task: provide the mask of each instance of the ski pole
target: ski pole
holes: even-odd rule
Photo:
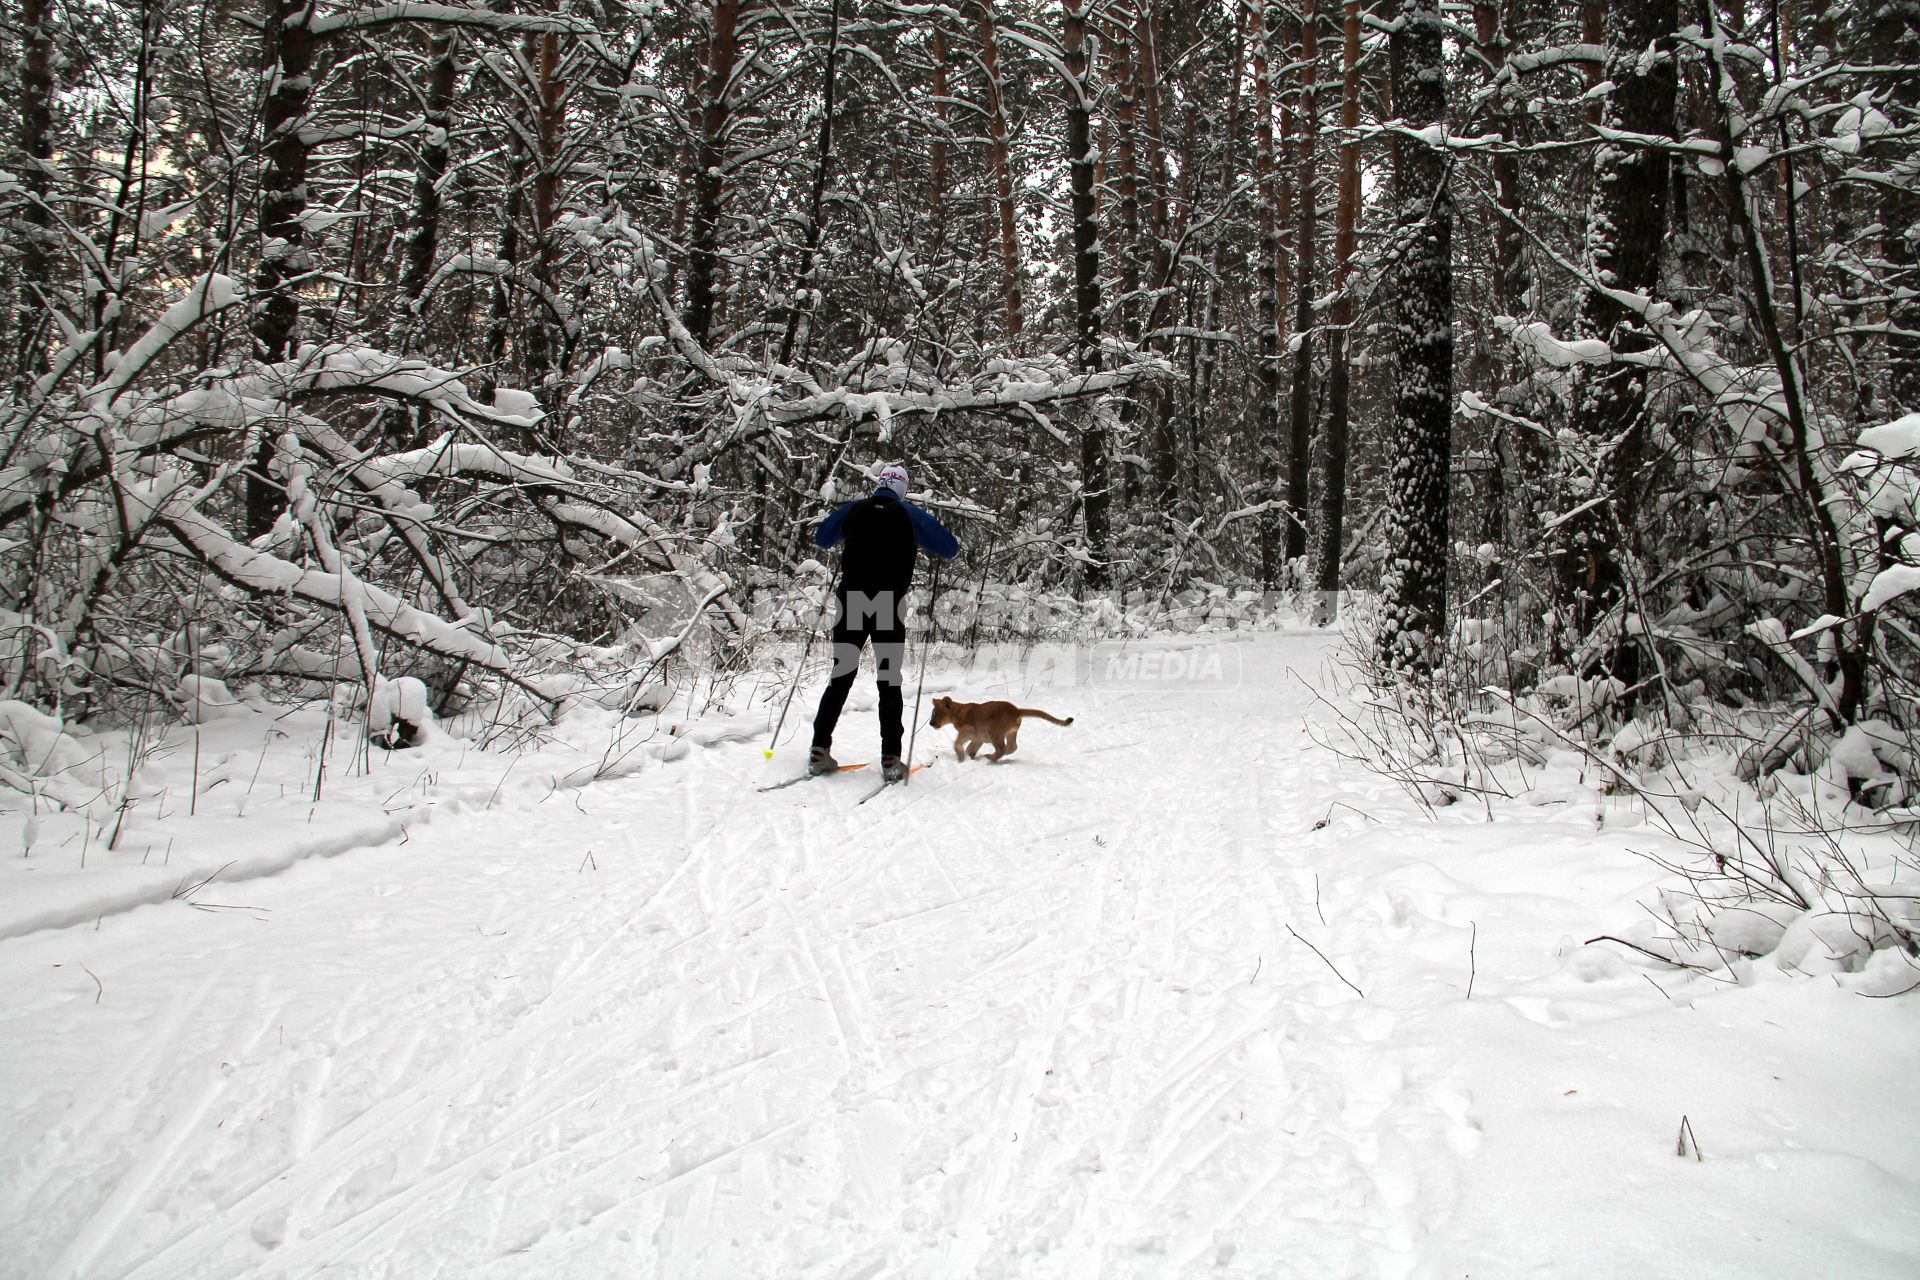
[[[820,619],[817,612],[811,626],[801,661],[797,666],[768,748],[763,753],[763,759],[771,760],[786,718],[803,672],[820,629]]]
[[[909,784],[911,779],[914,744],[917,740],[917,732],[924,688],[925,670],[930,643],[923,646],[922,672],[916,692],[913,720],[906,759],[907,773],[902,779],[903,784]],[[936,559],[930,589],[929,616],[929,637],[937,625],[936,614],[940,575],[943,562]]]

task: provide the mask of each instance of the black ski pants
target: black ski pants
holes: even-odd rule
[[[832,677],[823,695],[814,722],[812,746],[823,749],[830,748],[835,729],[858,670],[861,651],[870,639],[874,648],[883,757],[898,757],[902,754],[904,657],[906,637],[905,594],[886,591],[869,593],[842,587],[836,593],[837,618],[831,633],[834,664]]]

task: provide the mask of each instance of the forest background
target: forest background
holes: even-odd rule
[[[274,698],[418,679],[436,712],[508,695],[547,715],[575,694],[580,647],[627,643],[649,673],[676,653],[741,666],[762,639],[807,631],[811,520],[895,457],[969,550],[946,584],[970,643],[989,602],[1141,618],[1238,592],[1280,593],[1323,622],[1357,600],[1358,649],[1428,761],[1463,769],[1463,729],[1577,743],[1620,769],[1659,764],[1679,741],[1729,743],[1742,780],[1823,775],[1866,811],[1902,816],[1920,767],[1911,739],[1920,570],[1919,2],[1664,0],[974,2],[370,4],[24,0],[0,18],[7,137],[0,175],[0,694],[60,724],[187,713],[243,687]],[[7,781],[33,789],[33,731],[13,728]],[[1010,609],[989,630],[1032,635],[1034,615]]]

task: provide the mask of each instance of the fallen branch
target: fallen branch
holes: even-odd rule
[[[1289,924],[1286,928],[1290,934],[1309,948],[1323,961],[1339,980],[1356,993],[1360,998],[1365,999],[1364,992],[1344,976],[1327,956],[1315,945],[1297,933]]]

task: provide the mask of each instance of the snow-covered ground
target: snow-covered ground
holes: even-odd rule
[[[1431,819],[1401,791],[1324,747],[1325,636],[1261,633],[1180,642],[1192,679],[1133,677],[1026,687],[956,670],[935,673],[928,692],[1014,697],[1078,719],[1069,730],[1030,721],[1009,764],[941,762],[867,804],[873,770],[759,793],[800,766],[801,745],[725,740],[665,767],[589,784],[562,769],[503,784],[501,759],[441,761],[472,794],[417,765],[416,791],[461,801],[396,842],[290,861],[300,820],[250,818],[256,875],[179,899],[73,869],[58,912],[76,923],[0,939],[0,1274],[10,1277],[1170,1277],[1910,1277],[1920,1272],[1920,1006],[1753,962],[1735,980],[1678,974],[1589,936],[1628,931],[1661,877],[1641,853],[1673,850],[1618,801],[1453,806]],[[839,737],[844,759],[878,755],[866,677]],[[949,733],[921,730],[919,756],[937,756]],[[54,832],[32,845],[53,876]]]

